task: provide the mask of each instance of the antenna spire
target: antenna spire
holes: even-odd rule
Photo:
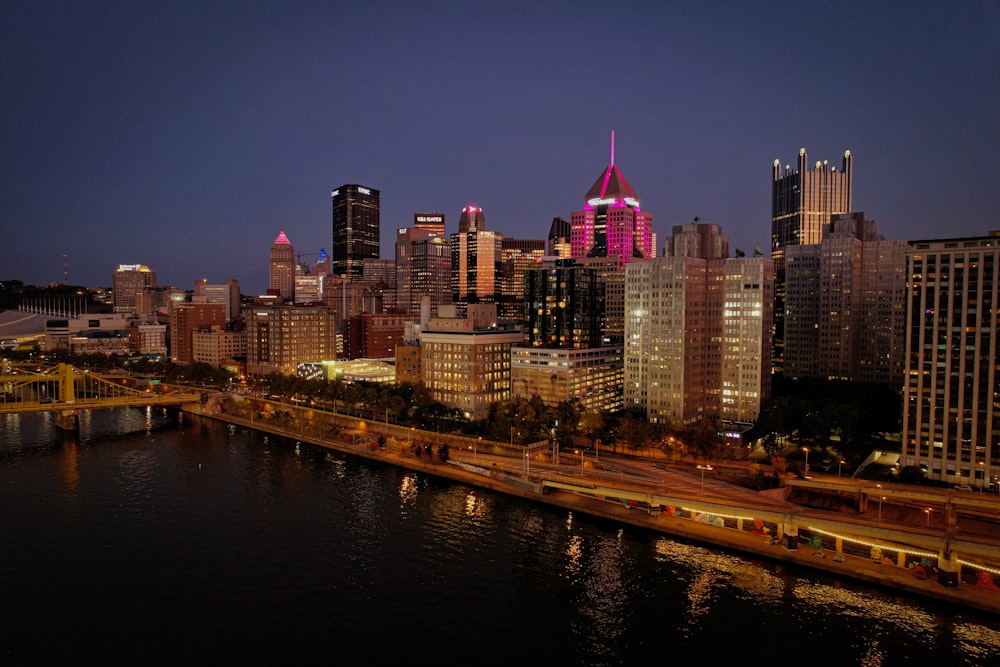
[[[612,167],[614,164],[614,154],[615,150],[614,145],[614,132],[612,129],[611,136],[611,158],[610,163]]]

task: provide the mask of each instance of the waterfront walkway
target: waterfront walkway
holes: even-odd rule
[[[448,463],[441,463],[436,456],[415,456],[406,443],[382,447],[346,434],[340,437],[316,437],[264,421],[221,413],[202,415],[286,438],[375,460],[550,505],[756,556],[772,561],[783,562],[992,613],[1000,613],[1000,591],[968,583],[959,576],[948,586],[939,582],[936,577],[919,578],[912,568],[902,567],[882,559],[845,554],[795,540],[779,539],[782,535],[765,535],[746,529],[739,520],[739,530],[732,529],[733,521],[705,522],[702,517],[713,513],[674,507],[652,510],[637,503],[608,498],[608,488],[622,497],[663,496],[689,500],[688,505],[714,508],[715,516],[726,514],[717,508],[728,507],[732,513],[751,513],[753,507],[768,515],[816,514],[771,493],[759,493],[691,475],[672,475],[659,464],[624,463],[605,455],[611,467],[586,469],[580,464],[556,466],[452,448]],[[1000,560],[1000,534],[983,538]],[[593,496],[559,488],[580,489],[588,485],[605,492]],[[377,423],[370,423],[373,434],[377,433]],[[189,411],[202,414],[198,405]]]

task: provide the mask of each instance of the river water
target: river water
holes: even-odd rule
[[[313,658],[349,664],[365,661],[380,665],[403,660],[465,665],[554,664],[603,665],[661,664],[696,659],[699,664],[801,660],[814,665],[1000,665],[1000,618],[778,565],[523,500],[175,412],[121,409],[81,413],[81,433],[66,438],[47,414],[0,416],[0,656],[8,658],[118,657]]]

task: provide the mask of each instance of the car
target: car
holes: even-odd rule
[[[39,399],[39,403],[46,404],[52,403],[53,399],[50,397],[43,397]]]
[[[966,491],[971,491],[973,490],[971,486],[972,485],[956,485],[953,487],[957,490]]]

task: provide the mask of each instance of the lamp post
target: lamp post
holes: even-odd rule
[[[842,459],[840,459],[838,465],[838,477],[842,476],[841,475],[841,471],[842,465],[846,462]]]
[[[929,527],[929,519],[931,512],[931,510],[932,509],[928,508],[924,510],[926,517],[926,526]]]
[[[701,473],[701,494],[704,495],[704,475],[706,470],[711,470],[714,468],[710,465],[699,465],[697,466]]]
[[[882,496],[879,490],[879,501],[878,518],[881,522],[882,514],[882,501],[884,500],[884,496]],[[878,484],[877,487],[880,491],[882,489],[881,484]]]
[[[473,441],[474,457],[474,463],[477,463],[477,442]],[[481,435],[478,439],[478,441],[481,441]]]
[[[584,474],[584,459],[583,452],[579,450],[575,450],[575,454],[576,452],[578,454],[580,458],[581,474]]]
[[[979,461],[978,464],[980,466],[979,473],[979,492],[982,493],[983,491],[983,487],[985,483],[985,478],[984,467],[985,461]]]
[[[801,447],[802,451],[805,452],[805,457],[804,474],[807,475],[809,470],[808,457],[809,451],[807,447]]]

